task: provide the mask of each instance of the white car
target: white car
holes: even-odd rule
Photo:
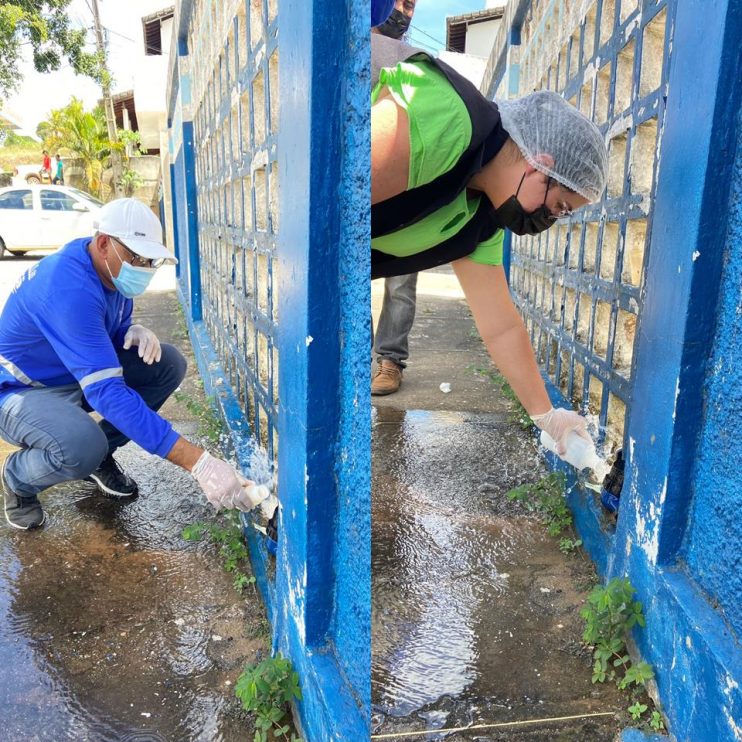
[[[31,250],[53,251],[76,238],[90,236],[94,233],[94,222],[103,204],[92,196],[73,187],[44,185],[9,186],[0,190],[0,256],[9,254],[22,255]]]

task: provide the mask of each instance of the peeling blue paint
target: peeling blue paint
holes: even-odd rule
[[[232,452],[248,477],[261,414],[278,430],[278,489],[281,511],[275,569],[262,536],[243,518],[254,570],[273,628],[273,648],[290,657],[301,679],[303,699],[295,709],[306,742],[368,740],[370,721],[370,410],[368,365],[364,360],[370,345],[370,217],[369,3],[347,0],[339,6],[319,0],[281,0],[280,19],[269,15],[267,3],[250,6],[227,25],[235,31],[231,39],[215,39],[210,24],[191,35],[196,56],[204,39],[224,47],[215,84],[209,87],[205,104],[196,69],[192,90],[186,39],[191,30],[193,2],[182,0],[176,10],[179,55],[171,64],[169,99],[174,215],[180,264],[179,288],[201,375],[229,429]],[[249,368],[234,314],[219,309],[228,301],[246,308],[268,345],[267,358],[276,347],[281,369],[275,388],[270,361],[266,393],[256,368]],[[249,223],[227,224],[222,185],[240,185],[245,178],[250,212],[267,205],[268,229]],[[268,262],[262,285],[256,289],[258,270],[243,267],[256,254]],[[280,229],[273,245],[273,203],[256,202],[261,197],[280,201]],[[280,47],[280,72],[278,86],[267,61]],[[259,409],[248,409],[242,384],[250,385]],[[257,120],[267,124],[263,143],[249,129]],[[262,168],[267,185],[261,194],[255,185],[255,170]],[[262,98],[247,94],[257,78],[264,82]],[[194,126],[191,94],[202,96]],[[247,37],[249,48],[238,55],[235,44]],[[278,97],[280,120],[276,122],[271,96]],[[274,195],[271,183],[281,175],[281,191]],[[215,286],[214,277],[224,277],[223,293]],[[237,121],[232,118],[236,99],[240,104]],[[255,301],[255,291],[266,293],[261,303]],[[346,22],[337,23],[342,8]],[[204,276],[203,322],[201,291]]]
[[[650,686],[677,740],[720,742],[742,741],[742,460],[742,363],[742,250],[742,0],[643,0],[636,14],[623,16],[597,51],[602,66],[633,35],[637,57],[647,22],[666,7],[668,23],[661,88],[640,98],[641,65],[634,63],[630,116],[603,126],[628,130],[627,163],[631,162],[632,137],[638,122],[657,115],[660,123],[654,191],[639,202],[632,187],[633,168],[628,168],[620,212],[587,215],[586,222],[596,217],[602,241],[604,220],[620,221],[620,240],[626,237],[622,219],[646,216],[649,237],[641,291],[610,294],[587,270],[575,278],[557,268],[544,276],[552,286],[566,285],[591,297],[597,296],[639,316],[630,383],[623,383],[592,357],[570,343],[571,333],[560,332],[559,320],[537,314],[533,297],[515,296],[537,324],[603,382],[602,414],[609,390],[628,404],[624,449],[627,473],[615,530],[591,493],[574,486],[568,495],[577,528],[602,577],[627,576],[638,591],[648,623],[633,635],[639,655],[654,666],[657,681]],[[577,95],[596,69],[567,73],[564,96]],[[537,260],[513,250],[513,271],[523,265],[538,271]],[[596,24],[599,28],[604,4],[612,15],[618,4],[596,2]],[[559,357],[544,374],[559,379]],[[489,92],[510,70],[498,67]],[[569,404],[553,386],[549,387],[554,403]],[[621,739],[630,742],[647,737],[627,730]],[[611,99],[615,91],[612,81],[606,92]],[[592,327],[586,347],[593,348]],[[572,41],[582,43],[580,34],[572,34]],[[583,236],[578,263],[583,260]]]

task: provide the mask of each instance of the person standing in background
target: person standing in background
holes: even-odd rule
[[[42,182],[51,182],[51,159],[47,150],[43,150],[43,156],[41,174],[41,178]]]
[[[373,348],[377,363],[372,380],[371,394],[378,396],[387,395],[398,391],[409,354],[409,335],[414,321],[416,309],[416,290],[418,273],[391,277],[385,279],[384,297]],[[401,41],[409,29],[414,13],[417,0],[397,0],[387,21],[372,30],[376,33]],[[376,78],[372,84],[376,84]]]
[[[59,154],[57,154],[55,158],[56,160],[55,166],[56,170],[55,176],[52,182],[56,185],[64,185],[63,163]]]

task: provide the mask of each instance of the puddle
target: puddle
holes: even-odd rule
[[[622,707],[615,690],[591,685],[590,658],[580,644],[582,625],[578,612],[584,595],[575,586],[590,580],[591,566],[578,556],[564,557],[541,523],[505,498],[506,491],[526,481],[536,481],[544,472],[531,439],[501,415],[403,411],[378,407],[373,418],[372,594],[373,606],[373,665],[372,678],[373,730],[376,734],[609,711]],[[566,739],[613,740],[615,721],[580,722]],[[531,737],[497,736],[490,732],[460,739],[525,739]],[[560,731],[542,729],[534,739],[557,739]]]
[[[129,444],[116,457],[140,485],[141,497],[129,503],[119,503],[96,496],[94,486],[79,482],[63,484],[41,496],[51,524],[40,532],[24,533],[4,527],[0,541],[0,696],[4,701],[1,739],[94,741],[151,740],[232,741],[252,736],[233,694],[233,684],[245,663],[255,661],[268,647],[265,638],[247,636],[248,626],[262,622],[263,606],[256,596],[242,601],[231,588],[231,581],[207,546],[184,542],[179,535],[186,524],[213,516],[190,475]]]

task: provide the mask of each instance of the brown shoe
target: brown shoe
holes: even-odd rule
[[[371,386],[371,394],[377,396],[392,394],[399,390],[402,380],[402,367],[389,360],[381,360],[377,368],[377,372],[373,378]]]

